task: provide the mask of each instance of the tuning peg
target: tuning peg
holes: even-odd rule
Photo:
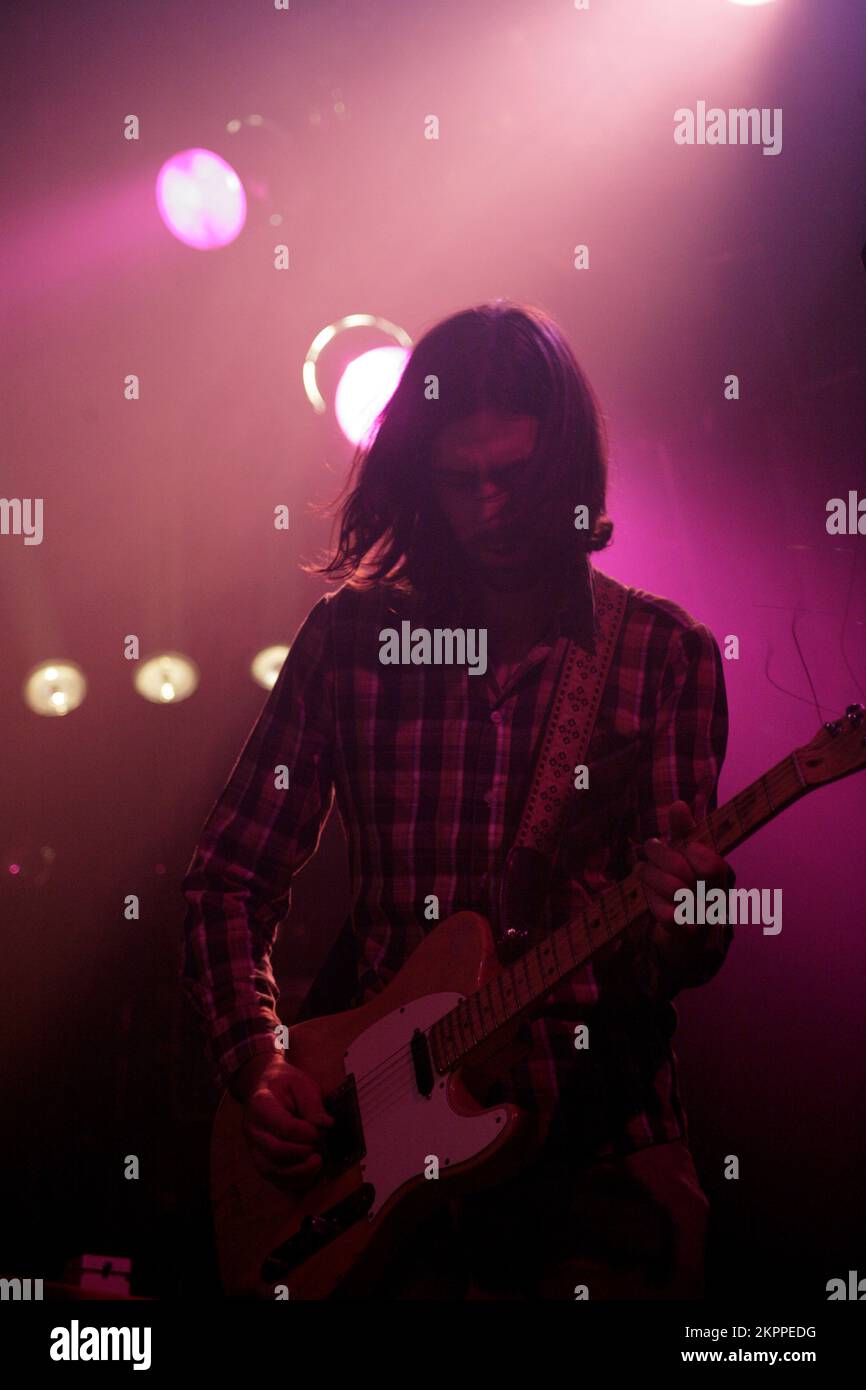
[[[864,707],[860,704],[854,704],[847,706],[846,715],[851,725],[855,727],[859,726],[863,720],[864,714]]]
[[[832,737],[836,737],[841,731],[841,721],[826,722],[823,727],[825,731],[829,733]]]

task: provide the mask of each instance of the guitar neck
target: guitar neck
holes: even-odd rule
[[[532,1014],[551,990],[585,964],[592,955],[612,941],[650,910],[643,884],[634,872],[598,896],[578,916],[553,931],[432,1026],[429,1036],[435,1068],[442,1074],[455,1068],[483,1041],[522,1015]],[[702,842],[724,856],[812,788],[805,779],[795,751],[698,824],[686,838],[686,843]]]

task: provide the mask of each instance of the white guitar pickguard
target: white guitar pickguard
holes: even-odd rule
[[[501,1106],[470,1117],[453,1111],[448,1096],[450,1078],[434,1075],[434,1087],[429,1098],[418,1094],[409,1044],[416,1029],[426,1029],[466,997],[458,993],[439,993],[421,997],[377,1021],[354,1041],[345,1055],[346,1074],[355,1074],[366,1153],[361,1165],[365,1182],[372,1184],[375,1194],[367,1216],[371,1221],[394,1193],[408,1181],[426,1172],[432,1155],[438,1159],[440,1173],[479,1154],[502,1133],[508,1111]]]

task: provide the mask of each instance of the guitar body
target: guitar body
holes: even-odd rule
[[[477,913],[461,912],[433,929],[387,987],[363,1007],[302,1023],[290,1029],[287,1061],[314,1076],[337,1123],[326,1139],[325,1164],[316,1183],[302,1191],[270,1182],[258,1174],[242,1131],[243,1106],[226,1094],[215,1117],[211,1161],[212,1200],[221,1278],[227,1295],[266,1298],[283,1297],[325,1299],[341,1284],[357,1295],[381,1273],[398,1242],[441,1201],[517,1173],[538,1149],[544,1137],[540,1123],[512,1104],[485,1107],[477,1097],[527,1049],[517,1026],[478,1048],[460,1069],[430,1077],[429,1094],[422,1094],[409,1044],[416,1030],[425,1030],[500,971],[489,923]],[[424,1177],[434,1157],[438,1160],[439,1178]]]

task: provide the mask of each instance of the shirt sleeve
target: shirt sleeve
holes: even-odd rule
[[[637,769],[637,812],[632,843],[636,851],[649,837],[668,837],[670,806],[680,799],[688,805],[697,824],[716,808],[718,779],[727,747],[728,715],[722,660],[716,639],[705,625],[694,623],[675,629],[663,675],[653,736],[646,744]],[[648,993],[668,1002],[682,989],[707,983],[720,970],[734,934],[730,925],[698,927],[688,963],[673,967],[650,938],[655,920],[649,912],[627,935],[627,952],[633,953],[632,966]]]
[[[333,798],[334,701],[330,605],[328,596],[317,603],[299,628],[278,678],[224,788],[206,822],[181,888],[187,901],[181,986],[201,1017],[207,1050],[218,1081],[225,1087],[242,1064],[257,1053],[275,1050],[278,990],[270,963],[278,926],[291,904],[290,880],[314,853]]]

